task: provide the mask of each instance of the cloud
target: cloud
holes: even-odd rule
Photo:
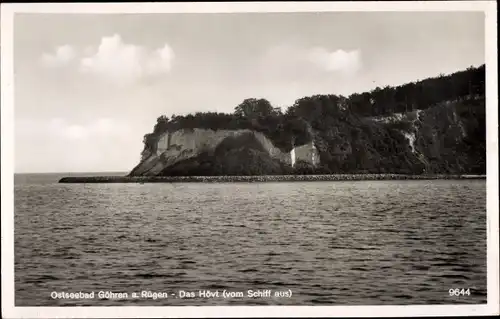
[[[75,49],[69,45],[64,45],[56,48],[54,53],[43,53],[41,60],[43,65],[49,67],[58,67],[66,65],[76,58],[76,54]]]
[[[348,51],[340,50],[341,49],[331,52],[321,47],[317,47],[310,50],[308,54],[308,60],[327,71],[332,72],[341,72],[348,75],[352,75],[356,73],[360,70],[362,65],[361,54],[359,50]]]
[[[15,118],[15,131],[16,147],[15,151],[16,165],[15,170],[21,172],[68,172],[127,171],[137,164],[142,148],[141,138],[144,131],[135,129],[128,118],[110,118],[97,115],[94,119],[87,120],[58,117],[50,118]],[[33,154],[43,154],[43,156],[33,156]]]
[[[83,124],[81,123],[73,123],[61,118],[53,118],[49,123],[48,130],[52,136],[55,136],[61,139],[74,140],[89,140],[97,138],[108,137],[116,135],[120,135],[127,131],[126,127],[110,118],[98,118],[88,123]]]
[[[151,50],[137,45],[124,43],[120,35],[116,34],[109,37],[103,37],[97,49],[86,48],[87,56],[83,57],[80,62],[80,71],[86,74],[91,74],[96,75],[103,79],[116,84],[129,84],[146,77],[157,76],[167,73],[171,70],[174,53],[170,46],[166,44],[162,47],[155,50]],[[92,51],[96,52],[93,54],[87,54]]]
[[[88,128],[82,125],[76,124],[67,123],[64,119],[60,118],[55,118],[50,121],[49,126],[49,132],[51,135],[61,139],[77,140],[81,140],[85,139],[89,137],[89,132]]]
[[[274,46],[268,49],[261,61],[260,68],[264,76],[268,77],[271,71],[283,78],[292,79],[310,80],[315,79],[322,75],[335,74],[343,76],[356,74],[362,67],[362,58],[360,50],[356,50],[348,51],[340,49],[334,51],[330,51],[323,47],[303,47],[283,44]]]

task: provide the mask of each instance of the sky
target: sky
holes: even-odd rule
[[[316,13],[234,13],[82,14],[16,14],[14,21],[15,172],[128,172],[139,162],[143,136],[151,132],[158,116],[204,111],[231,112],[245,98],[266,98],[275,106],[285,109],[298,98],[316,94],[348,94],[373,90],[376,86],[397,85],[441,74],[446,74],[485,63],[484,12],[320,12]]]

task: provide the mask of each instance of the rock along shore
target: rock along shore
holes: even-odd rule
[[[103,176],[81,177],[65,177],[59,180],[59,183],[190,183],[219,183],[242,182],[294,182],[317,181],[365,181],[374,180],[411,180],[460,179],[486,179],[486,175],[415,175],[393,174],[335,174],[331,175],[276,175],[254,176],[159,176]]]

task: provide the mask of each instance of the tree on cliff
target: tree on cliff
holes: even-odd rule
[[[234,114],[238,116],[242,116],[250,118],[257,117],[261,116],[262,117],[273,115],[277,112],[273,107],[269,101],[265,99],[260,99],[250,98],[245,100],[237,106],[235,108]]]
[[[168,128],[169,120],[167,116],[163,115],[161,115],[161,116],[157,118],[157,122],[154,127],[154,131],[155,133],[167,131],[165,130]]]

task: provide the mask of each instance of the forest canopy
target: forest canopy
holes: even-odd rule
[[[159,117],[152,133],[144,135],[145,149],[154,150],[158,137],[165,132],[188,128],[225,129],[252,129],[263,133],[273,141],[275,145],[285,151],[289,151],[294,145],[300,145],[312,140],[311,129],[322,130],[326,127],[336,126],[341,127],[349,123],[356,127],[361,118],[382,116],[419,110],[423,110],[446,101],[455,101],[485,95],[485,64],[478,67],[472,67],[452,74],[439,76],[394,87],[387,86],[383,88],[377,87],[371,91],[362,93],[355,93],[347,97],[332,94],[308,96],[298,99],[283,112],[280,108],[274,108],[267,99],[248,98],[235,107],[233,113],[201,112],[179,116],[173,114],[169,117],[165,115]]]

